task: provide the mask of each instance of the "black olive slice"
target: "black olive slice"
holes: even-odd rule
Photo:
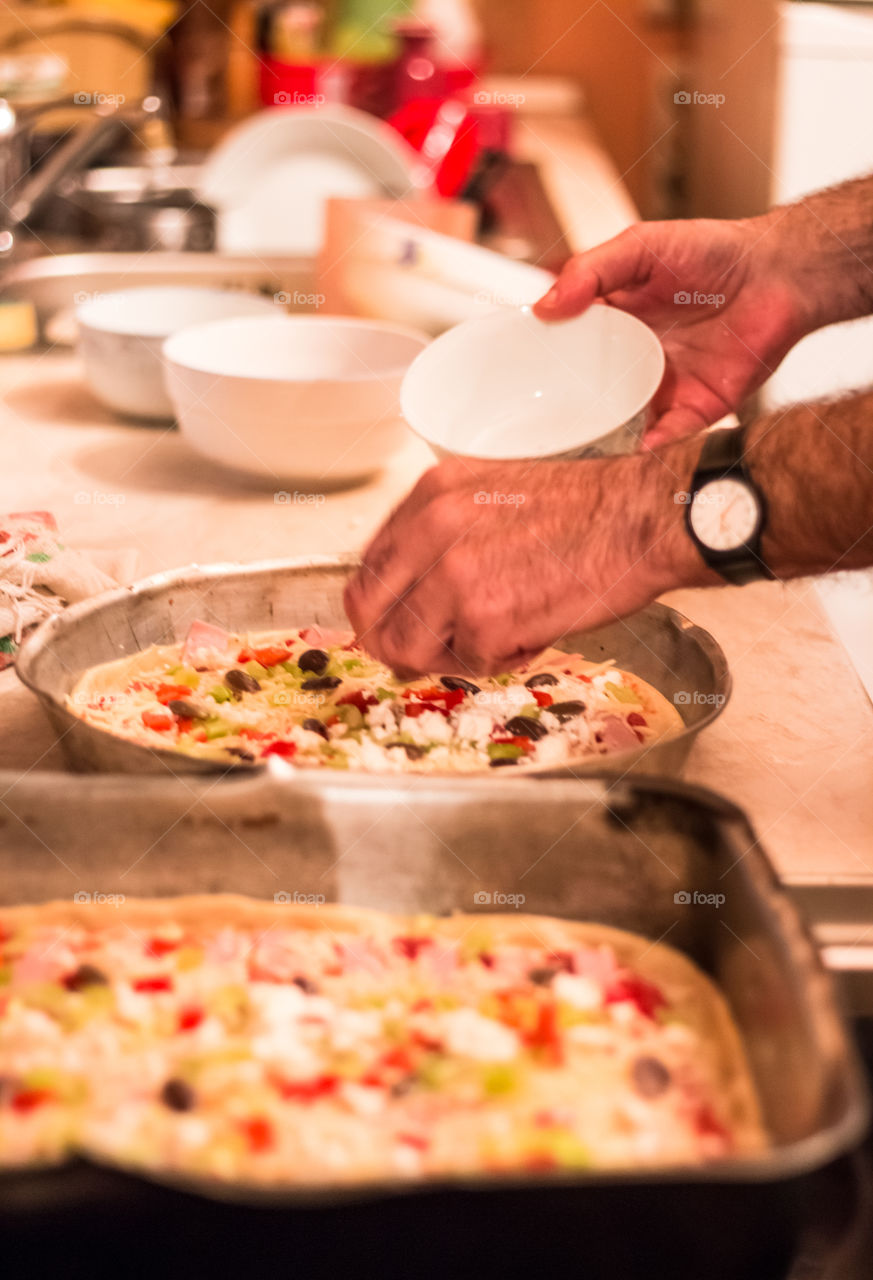
[[[329,656],[325,651],[318,649],[308,649],[297,660],[297,665],[301,671],[307,671],[317,675],[323,675],[329,663]]]
[[[331,690],[337,688],[342,682],[341,677],[322,675],[308,679],[302,682],[301,689],[307,691]]]
[[[561,723],[563,723],[584,713],[587,708],[583,702],[575,700],[570,700],[562,702],[554,703],[549,707],[544,709],[550,714],[555,716]]]
[[[553,686],[558,684],[558,679],[554,674],[547,672],[543,672],[532,675],[525,682],[525,687],[532,689],[542,686]]]
[[[534,718],[523,715],[516,715],[506,722],[505,729],[514,736],[521,736],[536,741],[546,736],[548,732],[547,728]]]
[[[260,683],[247,672],[239,669],[231,669],[225,673],[224,684],[236,694],[247,692],[258,692],[261,688]]]
[[[196,1100],[193,1088],[185,1081],[178,1078],[171,1078],[166,1081],[161,1090],[160,1097],[164,1105],[173,1111],[186,1112],[192,1110]]]
[[[480,687],[472,682],[460,677],[454,676],[440,677],[440,683],[449,691],[463,690],[464,692],[472,695],[481,692]]]

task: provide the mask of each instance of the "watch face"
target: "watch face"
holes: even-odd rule
[[[690,512],[691,527],[704,546],[716,551],[731,551],[744,546],[755,536],[761,512],[754,491],[741,480],[728,475],[708,482],[695,493]]]

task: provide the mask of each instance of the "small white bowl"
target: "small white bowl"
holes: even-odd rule
[[[224,320],[191,328],[172,336],[164,345],[167,387],[184,437],[194,450],[236,471],[277,482],[294,481],[314,489],[336,487],[358,481],[378,470],[407,437],[398,399],[403,375],[429,339],[414,329],[378,321],[347,317],[300,315]]]
[[[79,350],[91,390],[106,406],[127,416],[154,421],[173,421],[173,407],[165,388],[162,347],[167,337],[184,327],[224,317],[275,314],[276,305],[272,300],[241,292],[191,286],[147,286],[100,295],[79,305],[76,310]]]
[[[621,310],[597,304],[571,320],[546,323],[537,319],[529,307],[500,311],[468,320],[442,334],[413,362],[402,384],[401,406],[408,425],[441,457],[458,454],[485,459],[576,458],[634,451],[643,429],[645,409],[663,377],[665,360],[660,341],[646,325]]]

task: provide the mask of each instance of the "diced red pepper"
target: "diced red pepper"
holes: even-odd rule
[[[155,695],[158,701],[165,705],[173,700],[185,698],[191,694],[192,690],[189,686],[173,684],[160,683],[155,691]]]
[[[324,723],[326,727],[330,727],[340,722],[340,718],[337,714],[333,714],[325,719]]]
[[[631,712],[626,719],[629,726],[638,726],[647,727],[647,721],[639,712]]]
[[[717,1118],[708,1104],[702,1104],[698,1109],[694,1120],[696,1132],[701,1136],[716,1136],[729,1143],[731,1139],[729,1132]]]
[[[168,975],[155,975],[134,980],[132,986],[135,991],[145,993],[154,993],[174,990],[172,978]]]
[[[181,940],[158,937],[153,937],[146,942],[145,951],[146,955],[153,958],[160,958],[178,949],[181,944]]]
[[[400,936],[393,939],[393,948],[400,955],[412,961],[416,959],[422,950],[426,947],[432,945],[432,940],[428,937]]]
[[[630,1001],[635,1005],[639,1012],[654,1021],[659,1010],[666,1007],[668,1002],[658,987],[638,975],[628,974],[616,979],[605,995],[605,1003],[609,1004]]]
[[[375,696],[366,694],[361,690],[354,690],[346,693],[336,700],[336,706],[347,705],[355,706],[363,716],[369,707],[378,705],[379,699]]]
[[[251,1152],[258,1153],[272,1149],[275,1145],[275,1134],[274,1129],[269,1119],[263,1116],[254,1116],[241,1121],[239,1126],[247,1141]]]
[[[423,997],[416,1000],[410,1007],[410,1012],[421,1012],[433,1009],[433,1001],[429,998]]]
[[[521,1036],[529,1046],[545,1050],[549,1061],[558,1066],[563,1060],[563,1043],[558,1018],[556,1002],[550,1000],[539,1004],[536,1025]]]
[[[539,707],[547,707],[551,706],[554,700],[551,694],[539,689],[532,690],[534,699]]]
[[[172,715],[168,712],[162,712],[146,709],[141,714],[142,721],[145,727],[158,731],[168,731],[174,728],[175,721]]]
[[[272,755],[277,756],[283,759],[291,759],[296,754],[297,748],[296,743],[280,740],[272,743],[262,752],[264,757]]]
[[[444,1048],[444,1042],[441,1038],[430,1036],[424,1032],[418,1029],[413,1029],[410,1034],[411,1043],[429,1052],[442,1052]]]
[[[404,690],[402,695],[407,701],[405,709],[405,713],[416,719],[425,710],[434,710],[447,717],[451,711],[463,701],[466,695],[463,689],[451,690],[433,686],[418,690]]]
[[[478,954],[478,959],[481,965],[487,969],[493,969],[495,962],[495,957],[489,952],[483,951]]]
[[[265,647],[254,650],[254,659],[259,663],[266,668],[272,667],[286,660],[290,657],[290,650],[277,647]]]
[[[414,1068],[414,1062],[412,1054],[407,1046],[401,1045],[388,1050],[381,1055],[380,1062],[383,1068],[396,1069],[404,1073],[411,1072]]]
[[[182,734],[190,732],[193,725],[193,718],[176,717],[176,723],[179,733]]]
[[[398,1141],[419,1151],[427,1151],[431,1144],[429,1139],[420,1135],[408,1133],[401,1133],[396,1136]]]
[[[32,1088],[19,1090],[10,1101],[12,1109],[20,1113],[29,1113],[44,1104],[54,1100],[55,1094],[48,1088]]]
[[[299,1081],[286,1080],[278,1076],[272,1077],[272,1082],[277,1090],[284,1099],[303,1102],[309,1102],[332,1095],[337,1091],[340,1081],[340,1077],[334,1074],[323,1074],[309,1080]]]
[[[268,732],[263,732],[248,727],[244,727],[238,730],[239,736],[255,741],[261,741],[270,739],[273,735]]]
[[[254,651],[248,648],[243,648],[238,652],[236,660],[238,664],[243,664],[254,660]]]
[[[558,1162],[557,1157],[550,1153],[545,1151],[541,1152],[534,1152],[527,1156],[524,1161],[524,1166],[527,1170],[536,1172],[553,1170],[558,1167]]]
[[[180,1009],[177,1022],[177,1030],[181,1032],[192,1030],[199,1026],[202,1022],[204,1018],[204,1012],[200,1007],[194,1006],[190,1006]]]

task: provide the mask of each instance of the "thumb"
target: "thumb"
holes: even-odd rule
[[[651,450],[671,441],[691,435],[703,430],[708,424],[706,419],[699,411],[686,407],[677,407],[662,414],[646,431],[641,446],[643,450]]]
[[[614,238],[588,251],[574,256],[566,263],[554,285],[534,306],[533,311],[540,319],[549,320],[567,318],[579,314],[598,298],[603,298],[615,291],[628,288],[641,282],[648,273],[647,263],[651,256],[640,234],[632,227]]]

